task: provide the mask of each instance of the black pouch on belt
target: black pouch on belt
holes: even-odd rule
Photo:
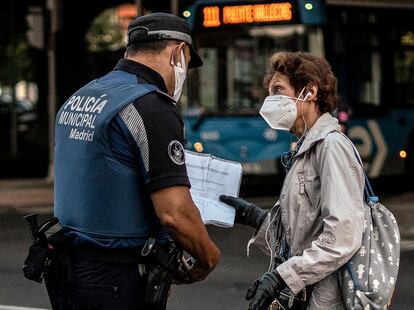
[[[48,256],[48,247],[46,242],[39,240],[31,245],[27,256],[24,262],[23,269],[23,273],[26,278],[37,282],[42,283],[43,273],[47,264]]]
[[[278,297],[273,302],[270,307],[270,310],[284,310],[282,309],[291,310],[304,310],[307,308],[312,292],[313,286],[309,286],[304,289],[299,293],[297,295],[293,295],[291,291],[287,289],[280,291]]]

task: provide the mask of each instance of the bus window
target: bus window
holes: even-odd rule
[[[288,51],[305,50],[308,43],[306,39],[307,35],[305,25],[282,25],[280,26],[258,26],[239,28],[237,32],[226,30],[204,32],[196,35],[197,46],[204,60],[204,66],[191,74],[188,109],[194,109],[193,105],[202,105],[203,112],[241,114],[257,114],[267,92],[263,87],[262,83],[266,68],[267,61],[272,54],[278,51]]]
[[[213,110],[217,105],[217,97],[216,90],[215,81],[217,81],[217,60],[218,56],[217,49],[211,48],[200,48],[200,54],[202,55],[204,63],[203,68],[203,74],[200,75],[200,90],[199,88],[200,96],[200,101],[203,102],[204,108],[207,110]]]
[[[379,106],[381,102],[381,79],[382,75],[381,70],[381,56],[378,47],[378,38],[375,34],[369,33],[348,33],[345,37],[346,52],[348,60],[348,64],[347,68],[348,72],[349,96],[350,96],[349,100],[354,103],[368,105]]]
[[[394,52],[395,91],[396,101],[403,105],[407,105],[414,106],[414,49],[413,51],[414,43],[414,32],[408,31],[402,34],[400,39],[401,49]]]
[[[325,53],[324,38],[322,29],[318,27],[314,27],[316,28],[309,28],[308,43],[308,48],[309,52],[317,56],[321,57],[325,57]]]
[[[247,111],[254,108],[262,96],[262,88],[260,84],[260,73],[255,72],[255,64],[252,60],[255,56],[255,49],[256,47],[253,41],[247,40],[239,40],[235,42],[234,46],[228,49],[227,56],[228,63],[227,70],[227,81],[226,81],[228,93],[227,107],[231,111],[243,110]]]

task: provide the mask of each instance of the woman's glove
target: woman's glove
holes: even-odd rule
[[[251,300],[249,306],[249,310],[266,310],[273,301],[278,295],[280,291],[287,287],[286,283],[284,281],[276,270],[272,270],[274,271],[267,272],[260,278],[251,284],[246,294],[246,300]]]
[[[259,229],[263,222],[266,216],[267,211],[263,210],[259,207],[252,203],[248,202],[241,198],[230,196],[224,195],[219,196],[219,200],[235,208],[236,211],[235,222],[238,223],[250,226],[256,229]]]

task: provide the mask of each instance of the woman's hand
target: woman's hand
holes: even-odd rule
[[[236,210],[235,222],[238,223],[250,226],[256,229],[260,228],[266,216],[267,212],[254,204],[247,201],[241,198],[230,196],[224,195],[219,196],[219,200],[231,206]]]
[[[249,306],[249,310],[266,310],[273,301],[278,295],[278,293],[282,290],[287,286],[276,270],[272,270],[274,271],[266,272],[263,276],[252,283],[249,288],[246,294],[246,300],[251,300]]]

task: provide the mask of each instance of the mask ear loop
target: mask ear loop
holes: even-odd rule
[[[308,129],[305,117],[304,116],[302,107],[303,103],[304,102],[305,102],[311,93],[309,92],[305,95],[304,99],[299,99],[305,89],[305,86],[300,93],[298,97],[296,103],[299,100],[301,100],[301,115],[305,125],[305,128],[299,140],[297,141],[299,141],[304,137],[308,130]]]
[[[186,63],[185,58],[184,51],[182,48],[180,53],[181,61],[181,66],[183,70],[184,70],[188,69],[186,67]]]
[[[174,64],[174,53],[176,49],[180,47],[180,45],[177,45],[174,49],[172,53],[170,64],[173,66],[178,66],[185,70],[186,70],[186,65],[184,53],[183,49],[181,49],[180,54],[180,62],[177,62],[177,64]]]

